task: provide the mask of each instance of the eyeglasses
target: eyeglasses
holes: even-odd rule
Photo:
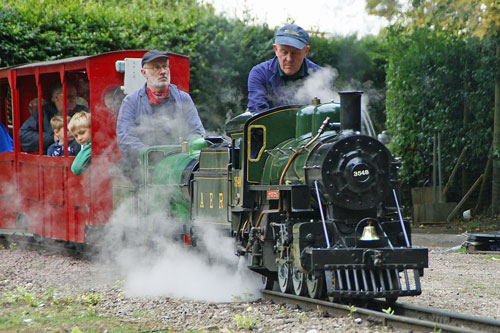
[[[165,65],[159,66],[161,65],[154,65],[156,66],[149,67],[145,67],[143,68],[148,69],[152,70],[152,71],[157,73],[158,71],[159,73],[161,69],[162,69],[166,71],[168,71],[170,69],[170,65]]]

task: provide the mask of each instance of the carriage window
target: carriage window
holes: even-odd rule
[[[249,143],[250,161],[258,161],[265,147],[265,126],[251,126],[249,130],[250,132],[249,139]]]

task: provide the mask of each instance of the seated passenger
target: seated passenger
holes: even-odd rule
[[[89,166],[91,162],[91,115],[87,112],[82,111],[73,115],[70,121],[68,126],[71,133],[75,139],[82,147],[80,151],[73,162],[71,167],[71,171],[78,176],[83,174]]]
[[[309,42],[310,40],[308,33],[302,28],[294,24],[286,25],[279,29],[275,36],[274,50],[276,55],[274,58],[254,66],[249,73],[248,82],[248,111],[254,113],[258,113],[269,108],[293,104],[303,104],[303,101],[297,100],[297,92],[306,77],[313,72],[322,68],[306,58],[310,48]],[[309,100],[313,98],[311,95]]]
[[[5,152],[10,152],[14,150],[13,141],[13,140],[9,134],[8,131],[4,125],[0,123],[0,153]]]
[[[54,132],[54,137],[56,142],[49,146],[47,153],[48,156],[55,157],[64,156],[64,138],[66,134],[67,130],[64,130],[64,120],[62,115],[57,114],[50,120],[51,126]],[[74,139],[71,134],[68,138],[68,156],[76,156],[81,149],[81,146]],[[68,117],[68,123],[70,118]]]
[[[63,97],[61,84],[56,84],[52,91],[52,101],[44,105],[42,109],[43,131],[43,149],[45,154],[50,145],[55,142],[54,137],[54,133],[50,124],[50,119],[57,114],[63,114]],[[39,150],[39,128],[38,111],[35,111],[22,125],[19,132],[21,145],[22,149],[26,152],[35,152]],[[68,116],[72,116],[75,112],[82,111],[89,111],[86,107],[76,104],[77,94],[76,89],[73,85],[69,84],[67,86],[67,104]]]

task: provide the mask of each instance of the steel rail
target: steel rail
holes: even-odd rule
[[[500,321],[487,318],[478,317],[462,314],[420,307],[396,302],[390,305],[382,301],[371,301],[362,306],[353,306],[332,302],[322,300],[318,300],[291,294],[285,294],[275,291],[263,290],[262,294],[264,298],[279,303],[286,303],[300,306],[300,307],[313,310],[319,309],[333,315],[347,315],[352,314],[363,319],[384,327],[391,327],[401,329],[406,329],[419,332],[427,332],[432,331],[469,333],[482,332],[500,332]]]

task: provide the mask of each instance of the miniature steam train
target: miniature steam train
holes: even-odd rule
[[[222,140],[194,140],[184,152],[185,160],[175,155],[166,156],[155,168],[152,179],[162,179],[150,183],[156,188],[160,185],[179,186],[178,207],[183,199],[184,209],[176,211],[190,212],[190,218],[205,223],[223,224],[227,220],[226,227],[239,245],[238,254],[248,256],[248,268],[262,275],[266,288],[272,288],[276,280],[281,291],[321,298],[327,295],[333,299],[382,298],[393,301],[400,296],[420,295],[421,291],[419,279],[428,263],[427,249],[411,247],[410,224],[402,219],[399,201],[398,163],[383,144],[370,136],[361,134],[361,94],[354,92],[341,93],[341,103],[327,103],[300,107],[290,106],[275,108],[256,115],[244,113],[226,123],[226,131],[231,140],[229,145]],[[177,170],[177,180],[164,181],[170,170]],[[159,147],[150,149],[157,154]]]
[[[182,236],[186,244],[196,244],[197,225],[213,223],[235,238],[238,246],[237,254],[247,256],[249,269],[262,275],[265,287],[269,289],[277,282],[280,290],[314,298],[349,299],[385,298],[391,302],[402,296],[420,295],[420,277],[428,264],[428,250],[423,248],[412,248],[410,224],[402,218],[399,200],[398,163],[383,144],[366,133],[366,125],[361,116],[361,94],[357,92],[341,93],[341,103],[321,103],[317,100],[307,106],[285,106],[271,109],[258,114],[242,113],[226,123],[226,137],[198,138],[182,144],[152,147],[140,156],[144,182],[139,186],[152,200],[154,206],[137,204],[137,213],[147,216],[151,209],[166,210],[176,219],[184,222]],[[114,100],[125,75],[117,71],[110,75],[116,62],[128,58],[140,58],[145,51],[120,51],[87,58],[75,58],[65,61],[41,63],[42,71],[30,66],[0,73],[0,98],[7,99],[7,84],[13,82],[13,123],[15,152],[0,154],[0,167],[4,172],[3,183],[11,176],[17,181],[9,190],[2,189],[0,200],[2,218],[0,228],[23,228],[31,233],[76,244],[85,244],[106,224],[114,208],[137,190],[128,180],[98,171],[94,164],[111,170],[120,157],[114,135],[114,122],[118,108]],[[22,121],[28,115],[20,112],[36,96],[40,100],[49,93],[48,88],[38,85],[42,76],[57,81],[61,72],[87,82],[90,89],[78,91],[89,101],[92,115],[92,137],[101,139],[93,141],[92,166],[84,177],[77,178],[68,171],[73,157],[50,158],[39,154],[34,156],[21,152],[17,132]],[[189,72],[187,60],[177,55],[171,55],[172,68],[181,68],[172,73],[172,81],[187,92]],[[13,188],[21,193],[21,206],[9,204],[14,193]],[[37,79],[30,80],[31,70]]]

